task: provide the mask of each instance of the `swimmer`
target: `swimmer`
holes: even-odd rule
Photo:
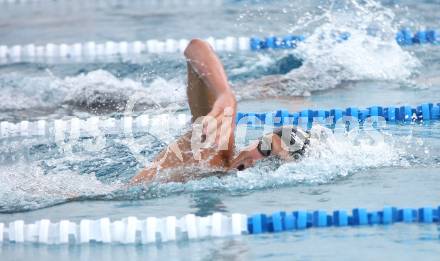
[[[157,178],[159,172],[165,172],[169,173],[184,167],[198,167],[203,166],[214,170],[218,173],[226,173],[231,170],[241,170],[251,167],[257,161],[270,156],[275,156],[287,160],[293,160],[299,158],[303,153],[309,142],[309,134],[301,129],[288,126],[276,129],[271,133],[267,134],[235,155],[234,137],[236,110],[236,98],[229,84],[228,79],[221,62],[208,43],[198,39],[193,39],[187,47],[184,54],[187,60],[188,81],[187,88],[187,96],[192,117],[191,122],[193,126],[192,130],[178,139],[157,155],[152,164],[144,169],[132,179],[132,184],[151,182]],[[189,177],[180,171],[176,171],[171,175],[167,175],[159,181],[163,182],[184,182],[194,177]],[[209,146],[200,146],[200,144],[209,144]]]

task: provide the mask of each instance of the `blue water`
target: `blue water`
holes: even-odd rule
[[[440,60],[439,47],[427,45],[403,48],[394,43],[394,34],[403,24],[416,29],[436,26],[440,4],[436,1],[288,1],[224,1],[223,5],[188,7],[183,5],[167,6],[149,6],[147,2],[113,1],[96,3],[80,0],[77,5],[66,0],[28,5],[7,5],[0,8],[0,44],[57,43],[72,43],[82,41],[125,40],[263,35],[295,33],[308,35],[310,39],[296,50],[253,53],[248,52],[219,54],[239,100],[239,111],[267,111],[284,108],[294,111],[306,108],[326,108],[356,106],[417,104],[440,101]],[[80,149],[90,141],[85,137],[77,141],[73,152],[67,152],[50,138],[0,138],[0,223],[20,219],[30,223],[42,218],[77,220],[83,219],[137,217],[195,214],[206,215],[216,212],[253,214],[278,210],[351,208],[359,206],[377,210],[388,204],[407,208],[438,204],[440,131],[438,123],[387,126],[383,131],[384,140],[371,146],[345,136],[336,136],[313,145],[308,157],[297,163],[263,162],[248,170],[222,178],[207,178],[183,184],[166,184],[126,189],[123,185],[142,167],[123,133],[106,136],[104,149],[97,151]],[[118,116],[124,111],[126,101],[132,96],[142,97],[134,113],[154,115],[163,110],[188,113],[185,94],[186,64],[181,54],[142,55],[128,58],[110,57],[87,61],[52,60],[47,62],[0,64],[0,120],[12,121],[99,116],[103,117]],[[440,252],[440,232],[437,225],[398,225],[391,227],[362,227],[354,229],[314,229],[302,232],[164,244],[160,246],[46,246],[5,244],[0,247],[1,260],[96,259],[114,260],[147,258],[151,259],[192,260],[228,259],[239,260],[333,260],[361,259],[437,260]],[[134,142],[142,145],[142,155],[149,159],[169,141],[180,134],[179,130],[162,132],[159,125],[153,136],[146,134],[136,136]],[[349,31],[353,38],[343,43],[327,40],[312,41],[338,30]],[[237,141],[240,147],[245,141]]]

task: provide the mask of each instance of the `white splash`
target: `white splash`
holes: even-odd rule
[[[250,82],[246,87],[246,92],[243,97],[255,97],[261,94],[269,96],[308,96],[314,91],[332,89],[347,81],[361,81],[366,80],[389,81],[411,83],[411,77],[417,74],[417,69],[421,64],[417,58],[408,51],[399,46],[395,39],[395,34],[399,29],[395,24],[393,12],[374,1],[369,0],[362,3],[354,1],[342,1],[337,9],[332,3],[318,19],[321,24],[308,35],[305,42],[299,43],[298,47],[294,52],[297,56],[303,59],[303,65],[299,68],[291,71],[285,75],[265,77],[259,80]],[[350,35],[345,41],[340,37],[342,33]],[[307,24],[307,19],[301,23]]]
[[[47,174],[38,166],[32,164],[19,162],[11,166],[4,166],[0,167],[0,201],[1,202],[0,212],[30,210],[49,206],[82,197],[91,197],[109,194],[119,186],[116,183],[112,184],[105,184],[96,179],[95,175],[91,174],[81,174],[68,171],[61,171],[54,174]]]
[[[45,75],[35,76],[24,76],[19,73],[13,73],[0,78],[0,84],[4,86],[0,94],[0,98],[3,102],[0,106],[0,110],[24,110],[34,108],[58,108],[66,104],[83,108],[88,108],[92,107],[103,108],[110,106],[123,109],[126,103],[129,99],[136,98],[138,103],[150,107],[173,103],[181,106],[186,100],[186,86],[182,80],[177,79],[166,80],[160,77],[155,78],[152,82],[145,86],[139,81],[133,79],[127,78],[120,79],[109,72],[104,70],[97,70],[88,73],[62,78],[55,77],[49,73]]]
[[[145,87],[139,82],[129,79],[119,79],[107,71],[101,70],[97,70],[87,74],[83,74],[73,77],[67,77],[57,83],[65,89],[69,89],[65,97],[64,102],[72,104],[82,105],[99,104],[105,104],[111,102],[125,104],[129,99],[136,98],[140,104],[154,105],[162,103],[178,103],[186,100],[185,85],[180,81],[176,79],[168,81],[159,77],[152,81],[149,86]]]
[[[321,129],[314,129],[312,133],[314,137],[311,141],[311,145],[303,159],[296,162],[282,162],[276,159],[259,162],[253,167],[222,178],[212,177],[191,181],[185,184],[164,184],[159,187],[166,192],[179,190],[186,191],[214,190],[235,191],[250,190],[281,186],[304,184],[324,184],[356,173],[365,169],[396,166],[405,167],[410,165],[406,158],[409,153],[405,146],[401,146],[398,138],[382,133],[386,138],[372,142],[370,134],[361,132],[359,136],[336,134],[318,135]]]

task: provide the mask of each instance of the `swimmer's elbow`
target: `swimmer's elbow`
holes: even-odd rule
[[[190,41],[188,45],[185,49],[184,54],[187,58],[190,58],[195,51],[200,51],[206,49],[211,49],[209,43],[203,40],[195,38]]]

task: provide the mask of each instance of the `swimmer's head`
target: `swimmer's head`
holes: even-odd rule
[[[257,161],[270,156],[277,156],[285,160],[297,160],[303,155],[309,143],[310,136],[309,133],[297,128],[290,126],[286,126],[274,130],[273,133],[265,135],[256,142],[243,149],[233,161],[231,167],[240,171],[254,165],[256,161]]]

